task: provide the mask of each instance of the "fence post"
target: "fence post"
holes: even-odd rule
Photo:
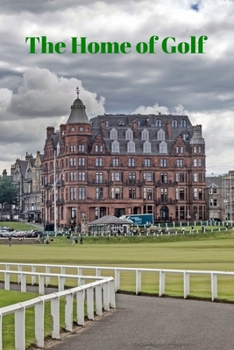
[[[95,287],[95,297],[96,309],[96,313],[98,316],[102,316],[102,288],[101,284],[96,286]]]
[[[159,296],[163,296],[165,292],[165,272],[161,270],[160,269],[159,276]]]
[[[22,271],[21,276],[21,292],[26,292],[26,276]]]
[[[35,335],[37,346],[41,348],[44,348],[44,302],[42,299],[41,302],[35,305]]]
[[[214,301],[217,297],[217,275],[215,273],[211,273],[211,289],[212,301]]]
[[[44,294],[44,276],[43,275],[39,275],[38,280],[39,278],[39,294],[45,295]]]
[[[4,281],[5,279],[4,284],[4,289],[6,290],[10,290],[10,273],[7,271],[5,271],[4,274]]]
[[[65,277],[58,275],[58,290],[60,291],[64,291]]]
[[[18,274],[18,284],[22,283],[21,282],[21,274]],[[22,270],[22,265],[18,265],[18,272],[21,272]]]
[[[35,285],[36,281],[36,276],[34,275],[32,275],[31,280],[31,285]],[[32,273],[35,273],[36,271],[36,267],[32,265],[31,270]]]
[[[106,311],[110,311],[109,293],[109,289],[108,282],[104,283],[103,284],[103,298],[104,310]]]
[[[84,326],[84,298],[85,292],[83,289],[77,292],[77,317],[76,315],[77,320],[77,324],[83,326]]]
[[[60,339],[60,300],[58,296],[55,299],[51,300],[51,308],[52,326],[52,330],[51,334],[53,339]],[[57,294],[55,293],[54,293],[55,295]]]
[[[50,277],[46,277],[46,286],[47,288],[50,283]],[[46,266],[46,273],[49,274],[50,272],[50,267],[48,266]]]
[[[141,271],[137,270],[136,271],[136,295],[140,293],[141,291]]]
[[[120,270],[116,269],[115,270],[115,291],[118,291],[120,288]]]
[[[190,290],[190,275],[186,272],[188,271],[184,271],[184,277],[183,275],[184,279],[184,299],[185,299],[189,296]]]
[[[3,350],[2,337],[2,316],[0,313],[0,350]]]
[[[87,316],[89,320],[94,320],[94,304],[93,291],[93,287],[89,287],[87,290]]]
[[[68,331],[72,332],[73,328],[73,294],[71,293],[65,296],[66,301],[65,304],[65,327],[66,331]]]
[[[25,350],[25,310],[23,306],[22,308],[16,311],[15,312],[15,349],[20,350]]]
[[[110,302],[110,306],[114,308],[116,307],[115,291],[115,287],[114,286],[115,282],[116,281],[113,280],[109,281],[109,290]]]

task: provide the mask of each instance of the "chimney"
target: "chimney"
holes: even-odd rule
[[[101,135],[104,136],[105,135],[106,127],[105,122],[103,119],[101,122]]]
[[[47,128],[47,139],[48,141],[53,134],[54,136],[55,131],[54,127],[50,126],[48,127]]]
[[[133,120],[132,125],[134,137],[137,137],[138,128],[137,125],[137,121],[135,120]]]
[[[7,176],[7,172],[5,168],[2,173],[2,176],[5,177]]]
[[[167,129],[167,135],[169,140],[173,139],[172,138],[172,128],[171,121],[168,121],[166,125]]]

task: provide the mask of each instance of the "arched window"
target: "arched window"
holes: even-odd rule
[[[156,127],[161,127],[162,126],[162,122],[161,119],[156,119],[155,124]]]
[[[126,131],[126,132],[125,136],[126,140],[133,140],[133,132],[129,127]]]
[[[157,140],[163,141],[164,139],[165,141],[165,131],[162,129],[160,129],[157,133]]]
[[[159,145],[159,153],[167,153],[167,143],[164,141],[162,141]]]
[[[180,127],[184,127],[183,128],[187,127],[187,123],[185,119],[181,119],[183,120],[180,120]]]
[[[112,130],[111,128],[110,135],[110,139],[115,140],[117,139],[117,131],[114,127]]]
[[[172,122],[172,128],[177,128],[178,126],[178,121],[175,119],[173,119]]]
[[[112,143],[111,148],[112,153],[119,153],[119,142],[116,140],[115,139]]]
[[[149,140],[149,131],[146,129],[144,129],[141,134],[141,139],[144,140]]]
[[[143,152],[146,153],[151,153],[151,143],[149,141],[145,141],[143,145]]]
[[[129,141],[127,145],[127,152],[130,153],[135,153],[135,142],[133,141]]]

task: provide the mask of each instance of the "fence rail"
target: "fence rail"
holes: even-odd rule
[[[121,290],[121,272],[129,272],[135,274],[135,287],[132,291],[138,294],[142,292],[142,274],[151,272],[152,273],[158,274],[158,291],[156,288],[156,277],[155,280],[155,291],[152,293],[158,294],[160,297],[165,295],[166,279],[166,274],[176,274],[183,277],[183,297],[186,298],[190,295],[190,277],[193,275],[208,276],[210,280],[210,286],[211,300],[213,301],[218,298],[218,277],[223,276],[233,278],[234,276],[234,272],[194,270],[183,270],[163,269],[141,268],[112,267],[100,266],[83,266],[65,265],[27,264],[10,263],[0,262],[0,265],[4,270],[13,272],[11,268],[15,268],[22,273],[24,268],[30,268],[33,273],[31,283],[35,285],[35,274],[38,269],[46,271],[44,273],[40,272],[41,276],[46,279],[46,286],[50,285],[50,278],[53,276],[50,273],[51,269],[57,269],[62,277],[58,281],[58,285],[61,291],[64,285],[64,279],[70,276],[65,272],[68,271],[74,270],[73,278],[81,279],[79,283],[82,283],[82,278],[88,277],[82,274],[88,270],[90,275],[90,271],[93,270],[93,274],[96,278],[101,277],[101,273],[104,271],[110,272],[109,276],[114,277],[115,291]],[[21,274],[18,278],[18,283],[20,283]]]
[[[37,277],[39,284],[39,293],[44,294],[44,284],[45,278],[57,277],[58,283],[58,292],[42,296],[23,302],[0,308],[0,350],[3,350],[3,337],[2,320],[5,315],[14,314],[15,349],[20,350],[25,350],[26,339],[25,338],[25,315],[26,309],[33,306],[35,314],[34,322],[35,324],[35,338],[37,347],[44,348],[44,305],[46,301],[50,301],[51,309],[52,326],[51,335],[53,339],[60,339],[60,318],[59,314],[60,308],[60,298],[65,297],[65,331],[73,332],[73,300],[76,299],[76,321],[78,325],[84,326],[85,322],[85,314],[84,309],[86,300],[87,314],[87,319],[94,320],[95,314],[101,316],[103,311],[110,311],[110,308],[116,308],[114,282],[113,277],[106,277],[63,274],[37,273],[38,272],[13,271],[9,270],[7,264],[6,269],[0,271],[0,275],[4,275],[4,286],[6,290],[10,290],[10,279],[11,275],[18,275],[18,282],[21,283],[21,291],[26,291],[26,277],[30,275],[33,279],[32,281],[34,284]],[[64,283],[66,278],[74,278],[80,286],[64,290]],[[87,280],[96,280],[87,284],[83,284]]]

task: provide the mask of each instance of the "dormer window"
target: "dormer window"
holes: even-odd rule
[[[165,140],[165,131],[162,129],[160,129],[157,133],[157,138],[160,142],[161,141]]]
[[[182,119],[180,122],[180,127],[186,128],[187,127],[187,123],[185,119]]]
[[[110,139],[115,140],[117,139],[117,131],[114,127],[112,130],[111,128],[110,135]]]
[[[105,120],[105,126],[108,127],[109,125],[109,121],[107,120]]]
[[[155,124],[156,127],[161,127],[162,126],[162,122],[161,119],[156,119]]]
[[[144,129],[141,134],[141,139],[144,140],[149,140],[149,131],[146,129]]]
[[[151,143],[149,141],[145,141],[143,145],[143,152],[146,153],[151,153]]]
[[[119,153],[119,142],[116,140],[115,139],[112,143],[111,148],[112,153]]]
[[[130,153],[135,153],[135,142],[131,141],[129,141],[127,145],[127,152]]]
[[[175,119],[173,119],[172,122],[172,128],[177,128],[178,126],[178,121]]]
[[[133,140],[133,132],[129,127],[126,131],[126,132],[125,136],[126,140]]]
[[[159,145],[159,153],[167,153],[167,143],[164,141],[162,141]]]

